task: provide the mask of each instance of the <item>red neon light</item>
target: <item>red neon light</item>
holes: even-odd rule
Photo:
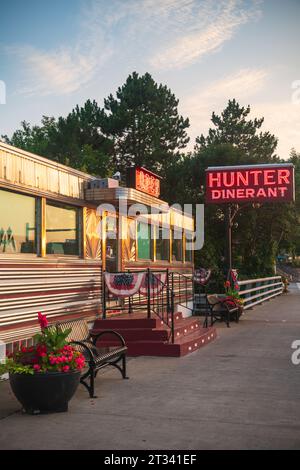
[[[226,169],[221,168],[208,169],[206,173],[206,203],[223,203],[248,201],[267,202],[288,202],[294,200],[294,169],[293,165],[278,164],[278,166],[271,165],[258,168],[256,167],[239,167]]]
[[[160,195],[160,178],[154,174],[149,171],[142,168],[136,168],[135,171],[135,188],[140,191],[141,191],[158,198]]]

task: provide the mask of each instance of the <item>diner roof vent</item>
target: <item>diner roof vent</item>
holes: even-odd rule
[[[119,187],[119,182],[117,179],[111,178],[99,178],[91,180],[90,180],[87,185],[87,189],[102,189],[115,188]]]

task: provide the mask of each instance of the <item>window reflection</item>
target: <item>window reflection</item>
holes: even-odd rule
[[[112,216],[107,216],[106,219],[106,271],[113,272],[117,271],[117,218]]]
[[[137,225],[137,229],[138,251],[138,258],[141,259],[150,260],[151,258],[151,226],[150,224],[142,223],[139,222]]]
[[[186,241],[185,246],[185,262],[192,262],[193,260],[193,252],[192,248],[193,248],[194,237],[192,232],[186,230],[185,233],[185,237]]]
[[[174,229],[173,233],[172,252],[172,260],[175,261],[182,261],[183,257],[183,251],[182,253],[183,248],[182,237],[182,230],[178,229]]]
[[[60,205],[48,202],[46,206],[46,254],[69,255],[79,255],[78,230],[78,209],[73,207]]]
[[[36,235],[35,212],[35,198],[3,190],[0,190],[0,253],[36,253]]]
[[[156,230],[156,259],[159,260],[168,261],[169,259],[170,245],[170,232],[169,228],[165,227],[157,227]]]

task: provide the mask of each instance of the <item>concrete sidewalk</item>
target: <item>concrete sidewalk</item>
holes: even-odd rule
[[[124,382],[116,371],[108,371],[96,379],[97,400],[90,400],[81,386],[70,404],[69,413],[35,416],[28,416],[20,413],[18,404],[9,392],[9,383],[0,383],[0,449],[106,449],[110,450],[169,449],[300,449],[300,367],[291,363],[291,343],[300,337],[300,291],[295,284],[288,296],[282,296],[246,312],[238,325],[233,323],[231,328],[218,327],[219,338],[208,346],[188,356],[180,358],[163,358],[141,357],[129,360],[128,369],[130,380]]]

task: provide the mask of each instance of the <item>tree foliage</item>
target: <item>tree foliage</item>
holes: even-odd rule
[[[108,175],[112,170],[110,158],[113,152],[113,147],[112,143],[108,138],[104,136],[101,129],[103,117],[103,111],[96,102],[88,100],[83,107],[76,106],[66,117],[60,117],[56,119],[52,117],[43,116],[40,126],[36,125],[32,126],[24,120],[21,124],[21,129],[15,131],[11,138],[3,136],[4,140],[10,144],[28,151],[47,157],[60,163],[65,164],[89,173],[104,176]]]
[[[179,150],[184,148],[189,140],[186,130],[189,126],[189,121],[178,114],[178,100],[172,92],[165,86],[157,84],[148,72],[141,77],[135,72],[127,78],[124,85],[118,88],[115,98],[112,94],[104,101],[105,115],[103,129],[106,134],[114,143],[114,156],[113,163],[119,170],[124,171],[131,165],[144,166],[153,171],[162,172],[170,163]]]
[[[189,120],[178,114],[178,98],[165,86],[157,84],[148,72],[140,77],[135,71],[127,79],[123,86],[119,87],[114,97],[111,93],[104,101],[104,109],[90,99],[81,107],[77,106],[65,117],[56,118],[43,116],[41,124],[32,126],[26,121],[21,122],[21,129],[15,131],[11,138],[3,137],[8,143],[82,170],[95,175],[107,176],[118,169],[123,173],[132,165],[144,166],[161,174],[164,178],[161,197],[171,203],[204,203],[205,183],[205,169],[210,166],[221,166],[281,162],[276,154],[277,138],[269,132],[262,132],[263,118],[250,118],[251,108],[242,106],[232,98],[219,116],[213,111],[211,119],[212,125],[205,137],[202,133],[196,140],[194,152],[183,153],[189,139],[187,135]],[[255,208],[250,204],[244,204],[235,219],[233,230],[233,263],[244,276],[262,276],[272,274],[276,255],[281,251],[300,256],[300,154],[292,150],[289,161],[294,164],[296,177],[296,204],[265,204]],[[213,268],[215,279],[221,280],[223,275],[225,246],[224,205],[206,205],[205,210],[205,244],[203,249],[196,253],[196,265]]]

